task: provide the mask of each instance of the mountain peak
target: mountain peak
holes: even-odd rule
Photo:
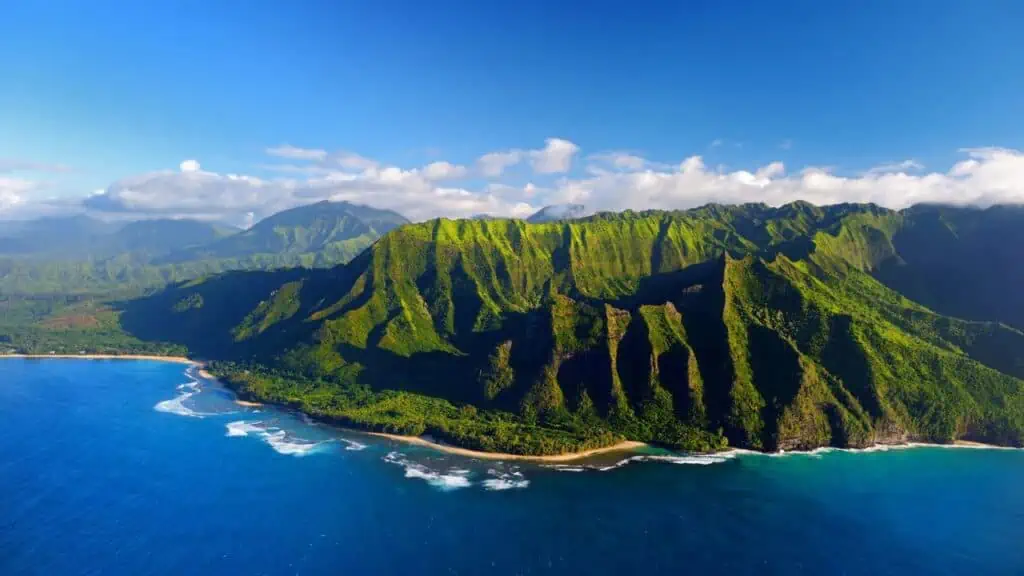
[[[531,223],[536,223],[575,219],[580,218],[586,215],[586,209],[584,205],[568,203],[569,204],[557,204],[545,206],[526,219]]]

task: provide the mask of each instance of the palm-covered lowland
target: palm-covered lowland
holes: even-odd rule
[[[109,315],[103,329],[138,346],[164,346],[214,361],[214,367],[241,395],[287,404],[337,423],[399,433],[430,435],[468,447],[524,453],[553,453],[633,439],[689,450],[711,450],[731,446],[766,450],[842,446],[911,440],[947,442],[962,438],[1019,446],[1024,440],[1024,263],[1024,210],[1012,207],[979,209],[919,206],[899,212],[868,205],[815,206],[798,202],[774,209],[763,205],[709,206],[687,211],[600,214],[580,219],[530,223],[518,220],[437,220],[392,228],[344,266],[243,271],[197,276],[152,293],[98,304]],[[81,302],[17,322],[60,345],[62,322]],[[224,253],[209,247],[192,251],[194,262],[217,262]],[[233,240],[257,250],[281,249],[263,241]],[[8,345],[24,348],[24,336],[13,335]],[[66,334],[89,334],[90,327],[74,327]],[[222,246],[237,235],[209,243]]]

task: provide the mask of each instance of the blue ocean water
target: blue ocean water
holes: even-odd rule
[[[0,574],[160,574],[396,574],[1024,574],[1024,451],[932,448],[774,457],[755,455],[686,459],[607,459],[588,468],[551,468],[469,460],[319,427],[282,410],[241,408],[215,383],[198,380],[181,365],[141,361],[33,360],[4,359],[0,369]]]

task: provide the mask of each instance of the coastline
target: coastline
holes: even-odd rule
[[[645,448],[654,448],[650,444],[640,441],[624,440],[613,445],[576,452],[553,455],[529,455],[481,451],[438,442],[426,437],[393,434],[340,425],[334,421],[303,412],[292,407],[239,398],[235,390],[202,368],[199,372],[200,376],[218,382],[235,395],[235,403],[241,407],[261,408],[267,405],[280,409],[296,412],[340,431],[384,439],[427,448],[443,453],[482,460],[514,461],[543,464],[566,463],[616,452],[636,453]],[[1009,450],[1023,449],[1011,446],[1004,446],[967,440],[956,440],[950,444],[927,443],[914,441],[890,444],[881,443],[862,448],[843,448],[824,446],[809,450],[802,450],[767,452],[738,448],[732,448],[710,453],[676,453],[681,456],[720,456],[755,455],[769,457],[780,457],[792,455],[813,455],[831,451],[855,453],[933,447],[942,448]]]
[[[134,354],[0,354],[0,359],[8,358],[27,359],[76,359],[99,360],[134,360],[157,361],[191,365],[202,366],[201,362],[182,356],[169,356]]]
[[[445,453],[485,460],[520,461],[546,463],[560,463],[569,462],[611,452],[619,451],[624,452],[635,451],[650,445],[637,441],[622,441],[613,445],[576,452],[553,455],[527,455],[480,451],[434,442],[422,437],[397,435],[385,433],[364,431],[356,429],[347,429],[353,431],[372,436],[413,445],[421,446]]]
[[[625,440],[609,446],[555,455],[529,455],[481,451],[437,442],[423,437],[383,433],[352,427],[343,426],[306,414],[311,418],[319,420],[330,426],[346,432],[365,435],[432,449],[439,452],[483,460],[495,460],[543,463],[565,463],[614,452],[636,452],[642,448],[651,448],[649,444],[638,441]],[[968,440],[957,440],[948,444],[929,443],[923,442],[883,443],[861,448],[820,447],[810,450],[767,452],[737,448],[731,448],[718,452],[703,454],[707,456],[754,455],[777,457],[792,455],[812,455],[833,451],[857,453],[930,447],[945,448],[1009,450],[1022,449],[1011,446],[1004,446]],[[138,354],[0,354],[0,358],[38,359],[134,360],[167,362],[199,367],[198,376],[225,385],[205,368],[205,363],[182,356],[169,356]],[[224,386],[235,395],[235,403],[241,407],[260,408],[266,405],[262,402],[242,399],[228,386]],[[293,410],[289,407],[274,405],[278,408]]]

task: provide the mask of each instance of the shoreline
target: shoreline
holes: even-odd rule
[[[439,452],[484,460],[520,461],[544,463],[560,463],[569,462],[616,451],[627,452],[635,451],[650,446],[643,442],[625,440],[609,446],[585,450],[578,452],[550,455],[528,455],[481,451],[435,442],[422,437],[401,435],[367,431],[350,428],[341,428],[371,436],[423,447],[429,448]]]
[[[438,452],[483,460],[497,460],[542,463],[562,463],[575,461],[614,452],[636,452],[642,448],[652,448],[650,444],[638,441],[625,440],[609,446],[555,455],[528,455],[481,451],[437,442],[423,437],[392,434],[345,426],[282,405],[270,404],[275,408],[298,412],[339,430],[432,449]],[[948,444],[920,442],[882,443],[862,448],[844,448],[825,446],[809,450],[800,450],[767,452],[737,448],[733,448],[711,453],[678,453],[679,455],[722,456],[756,455],[771,457],[781,457],[791,455],[814,455],[832,451],[856,453],[933,447],[940,448],[1010,450],[1020,450],[1024,448],[991,444],[969,440],[956,440]],[[200,367],[197,374],[202,378],[216,382],[235,395],[235,404],[243,407],[260,408],[268,405],[262,402],[241,399],[231,387],[226,385],[205,369],[205,363],[182,356],[169,356],[133,354],[0,354],[0,358],[35,359],[133,360],[166,362]]]
[[[137,354],[0,354],[0,359],[8,358],[23,359],[74,359],[97,360],[132,360],[157,361],[200,366],[204,363],[181,356],[168,356]]]

